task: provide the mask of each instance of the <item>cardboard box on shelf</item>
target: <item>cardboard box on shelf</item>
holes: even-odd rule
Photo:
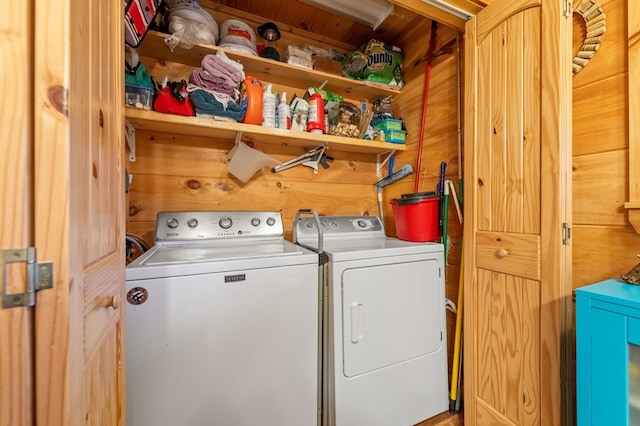
[[[331,74],[337,75],[341,75],[342,71],[342,63],[334,59],[327,57],[320,57],[316,56],[314,59],[314,70],[325,72]]]

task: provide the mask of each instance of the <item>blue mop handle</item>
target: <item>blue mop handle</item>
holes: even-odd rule
[[[406,165],[390,176],[388,176],[375,183],[374,185],[381,188],[395,182],[400,179],[405,177],[413,172],[413,167],[410,165]]]
[[[440,178],[438,183],[436,187],[436,194],[440,196],[444,195],[445,176],[445,172],[447,163],[445,162],[441,162],[440,169]]]
[[[436,194],[440,196],[439,222],[439,228],[442,233],[444,233],[444,204],[445,184],[446,184],[445,180],[446,162],[441,162],[440,169],[440,179],[436,187]]]

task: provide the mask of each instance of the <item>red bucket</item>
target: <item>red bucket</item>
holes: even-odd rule
[[[404,194],[398,199],[391,200],[397,237],[402,240],[418,242],[430,242],[438,240],[439,206],[440,197],[432,192],[425,192],[421,193]]]

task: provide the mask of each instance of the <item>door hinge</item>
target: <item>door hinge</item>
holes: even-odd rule
[[[562,225],[562,241],[563,245],[569,245],[569,241],[571,237],[571,229],[569,225],[570,224],[564,223]]]
[[[563,14],[565,18],[568,18],[572,16],[572,8],[571,1],[569,0],[565,0],[564,3],[564,9]]]
[[[53,288],[53,263],[49,262],[36,263],[36,249],[32,247],[20,249],[6,249],[2,250],[2,261],[0,275],[2,302],[2,308],[25,307],[35,306],[36,302],[35,292],[40,290]],[[7,282],[6,265],[10,263],[25,263],[27,275],[27,289],[25,293],[19,293],[7,294]]]

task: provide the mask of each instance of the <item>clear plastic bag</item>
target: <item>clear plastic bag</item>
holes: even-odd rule
[[[165,38],[165,42],[172,52],[177,45],[182,48],[189,49],[195,44],[201,44],[216,45],[216,36],[210,26],[194,21],[188,20],[178,16],[171,16],[168,29],[172,33],[169,37]]]

